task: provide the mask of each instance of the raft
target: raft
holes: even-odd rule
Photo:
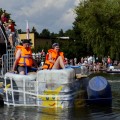
[[[38,71],[35,73],[31,73],[27,75],[22,75],[11,73],[7,73],[5,74],[4,83],[5,88],[4,89],[4,104],[6,105],[21,106],[38,106],[44,108],[65,108],[78,107],[82,107],[89,103],[90,104],[94,104],[99,103],[101,104],[106,103],[104,104],[109,103],[111,104],[112,98],[110,85],[104,77],[98,76],[94,77],[91,79],[86,75],[80,74],[76,74],[75,70],[72,68],[65,68],[67,69],[63,69],[57,70],[56,69],[50,70],[42,70]]]
[[[5,93],[4,102],[6,105],[21,106],[38,106],[46,108],[70,108],[76,106],[78,107],[83,106],[85,105],[85,101],[84,97],[85,91],[83,88],[83,81],[85,80],[76,78],[75,70],[72,68],[65,68],[67,69],[55,70],[41,70],[39,71],[35,74],[22,75],[11,73],[6,73],[5,76],[4,80],[5,88]]]

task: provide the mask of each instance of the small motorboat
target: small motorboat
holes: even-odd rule
[[[106,71],[108,73],[120,73],[120,68],[115,68],[114,66],[110,66]]]

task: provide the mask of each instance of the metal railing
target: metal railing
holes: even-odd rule
[[[13,65],[13,63],[15,59],[15,48],[11,48],[13,49],[8,49],[6,53],[7,54],[2,55],[1,62],[2,62],[1,65],[2,65],[1,70],[1,76],[4,77],[5,73],[11,70]],[[35,59],[38,64],[38,66],[41,66],[41,62],[44,62],[45,56],[41,56],[41,55],[37,53],[33,53],[32,55],[34,59]]]
[[[13,48],[8,50],[7,49],[7,53],[3,55],[2,56],[2,61],[1,65],[2,63],[1,74],[3,78],[4,76],[4,74],[9,71],[10,71],[13,65],[13,63],[15,59],[14,52],[15,54],[15,49]]]

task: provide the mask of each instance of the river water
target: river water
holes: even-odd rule
[[[120,74],[111,74],[100,73],[91,75],[90,76],[91,79],[93,76],[100,75],[105,77],[109,82],[111,86],[113,99],[111,107],[99,106],[86,106],[79,108],[61,109],[42,109],[38,107],[21,107],[5,106],[0,108],[0,120],[120,120],[120,84]]]

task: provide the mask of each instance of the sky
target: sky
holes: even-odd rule
[[[11,20],[12,18],[15,22],[17,26],[16,25],[16,29],[22,29],[22,31],[26,31],[26,21],[28,21],[30,31],[33,27],[34,26],[36,28],[37,32],[42,32],[43,29],[47,29],[51,32],[58,33],[62,28],[64,32],[69,29],[72,29],[73,24],[72,24],[76,15],[74,11],[74,8],[78,5],[81,0],[0,0],[0,8],[3,8],[1,9],[6,10],[6,12],[11,14]]]

